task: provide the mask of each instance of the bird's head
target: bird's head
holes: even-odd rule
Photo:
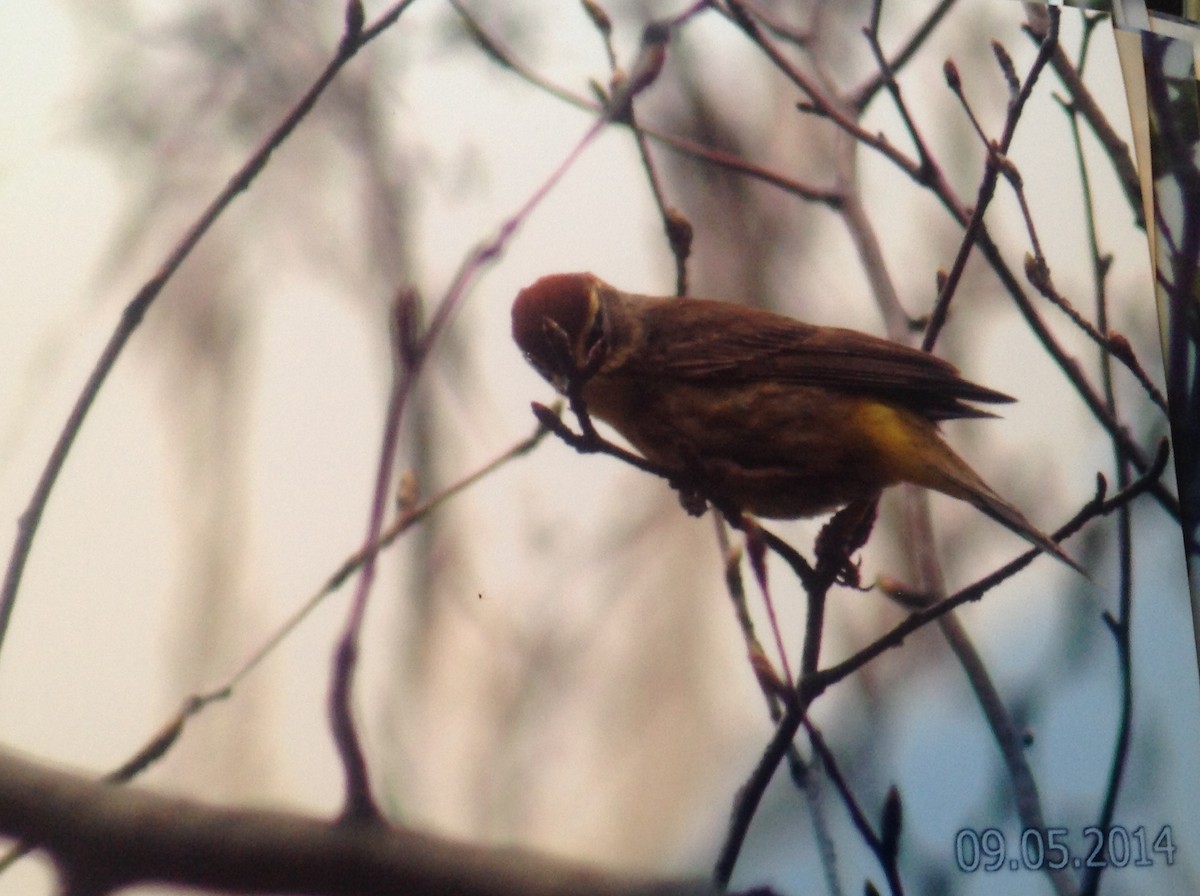
[[[559,391],[564,393],[569,380],[584,373],[596,361],[595,350],[604,335],[604,317],[600,293],[606,284],[591,273],[570,273],[544,276],[518,293],[512,308],[512,330],[514,340],[531,365]]]

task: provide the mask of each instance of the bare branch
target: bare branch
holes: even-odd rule
[[[396,21],[413,0],[400,0],[369,29],[361,32],[353,15],[347,15],[346,26],[355,30],[344,34],[332,59],[303,96],[232,177],[176,244],[159,268],[127,305],[79,395],[47,460],[28,505],[19,520],[17,537],[11,552],[3,586],[0,590],[0,647],[6,634],[28,556],[45,508],[62,468],[89,411],[126,345],[150,308],[187,257],[238,195],[247,189],[268,163],[273,152],[284,142],[311,110],[319,98],[341,70],[363,46]]]
[[[282,892],[328,896],[391,896],[396,893],[453,892],[483,896],[685,896],[715,893],[711,886],[698,882],[621,878],[579,865],[515,849],[493,849],[384,825],[339,823],[296,814],[221,808],[132,788],[113,788],[0,751],[0,834],[25,840],[49,852],[67,880],[86,881],[90,892],[100,894],[137,884],[152,883],[256,893]]]

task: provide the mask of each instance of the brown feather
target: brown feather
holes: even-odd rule
[[[950,418],[992,416],[969,402],[1000,403],[1013,398],[963,379],[952,364],[915,349],[854,331],[813,326],[762,310],[707,300],[638,296],[620,292],[589,273],[546,276],[520,292],[513,304],[513,337],[530,362],[561,392],[579,384],[587,411],[611,425],[650,461],[686,481],[698,482],[706,498],[762,517],[797,518],[819,514],[872,495],[897,482],[910,482],[966,500],[1042,549],[1079,568],[1057,545],[990,489],[938,435],[937,422]]]
[[[1001,403],[1014,401],[1009,395],[964,380],[953,365],[926,352],[852,330],[814,326],[767,311],[702,299],[633,296],[609,293],[621,306],[618,318],[636,319],[645,341],[642,352],[617,360],[621,375],[693,381],[747,382],[764,381],[833,389],[899,404],[934,420],[994,416],[965,402]]]

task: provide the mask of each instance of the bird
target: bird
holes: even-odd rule
[[[937,425],[947,420],[996,416],[976,405],[1013,402],[1012,396],[966,380],[951,363],[919,349],[850,329],[814,325],[762,309],[711,299],[638,295],[619,290],[591,273],[547,274],[519,292],[512,306],[512,337],[529,364],[562,394],[576,390],[588,415],[609,424],[649,462],[678,481],[699,483],[702,495],[716,506],[773,520],[815,517],[859,500],[870,500],[892,485],[908,482],[965,501],[1035,546],[1079,570],[1078,564],[1009,502],[1000,497],[943,439]]]

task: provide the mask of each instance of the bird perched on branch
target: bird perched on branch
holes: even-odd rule
[[[767,311],[718,301],[681,297],[649,297],[622,292],[589,273],[546,275],[519,293],[512,307],[513,338],[532,366],[564,395],[576,390],[589,415],[607,422],[648,460],[677,481],[696,483],[703,496],[724,508],[770,518],[811,517],[872,496],[888,486],[907,481],[964,500],[1036,546],[1078,568],[1057,544],[990,488],[940,437],[938,423],[948,419],[994,416],[973,404],[1011,402],[1012,397],[962,379],[953,365],[926,352],[851,330],[810,325]]]

